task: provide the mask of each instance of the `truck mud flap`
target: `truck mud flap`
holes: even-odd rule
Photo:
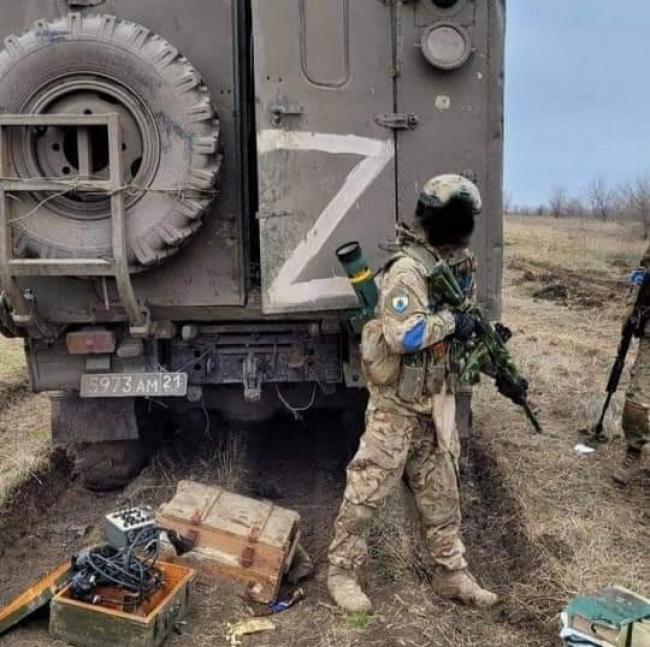
[[[139,437],[135,409],[135,399],[131,398],[93,400],[83,400],[72,394],[55,394],[51,396],[52,414],[52,439],[54,444],[89,443],[128,440],[137,440]]]

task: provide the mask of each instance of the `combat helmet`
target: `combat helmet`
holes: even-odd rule
[[[447,205],[453,198],[469,203],[474,214],[476,215],[480,213],[482,209],[482,202],[480,192],[476,184],[463,176],[456,174],[443,174],[434,177],[427,181],[420,192],[419,200],[425,207],[441,208]]]

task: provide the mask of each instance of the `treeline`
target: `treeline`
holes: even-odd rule
[[[534,206],[526,205],[516,205],[506,194],[504,204],[506,214],[533,215],[545,215],[557,218],[592,218],[602,221],[636,221],[642,225],[644,238],[650,237],[650,174],[642,176],[618,186],[611,186],[602,178],[595,178],[580,196],[572,196],[564,186],[558,184],[552,190],[549,199],[546,203]]]

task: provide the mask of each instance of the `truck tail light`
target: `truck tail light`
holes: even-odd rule
[[[66,335],[66,342],[69,353],[75,355],[100,354],[110,354],[115,352],[116,346],[115,336],[113,332],[104,330],[83,330],[69,333]]]

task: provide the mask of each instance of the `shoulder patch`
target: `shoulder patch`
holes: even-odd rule
[[[392,295],[390,304],[393,311],[398,314],[403,315],[408,309],[410,304],[410,300],[409,295],[405,292],[398,292]]]

